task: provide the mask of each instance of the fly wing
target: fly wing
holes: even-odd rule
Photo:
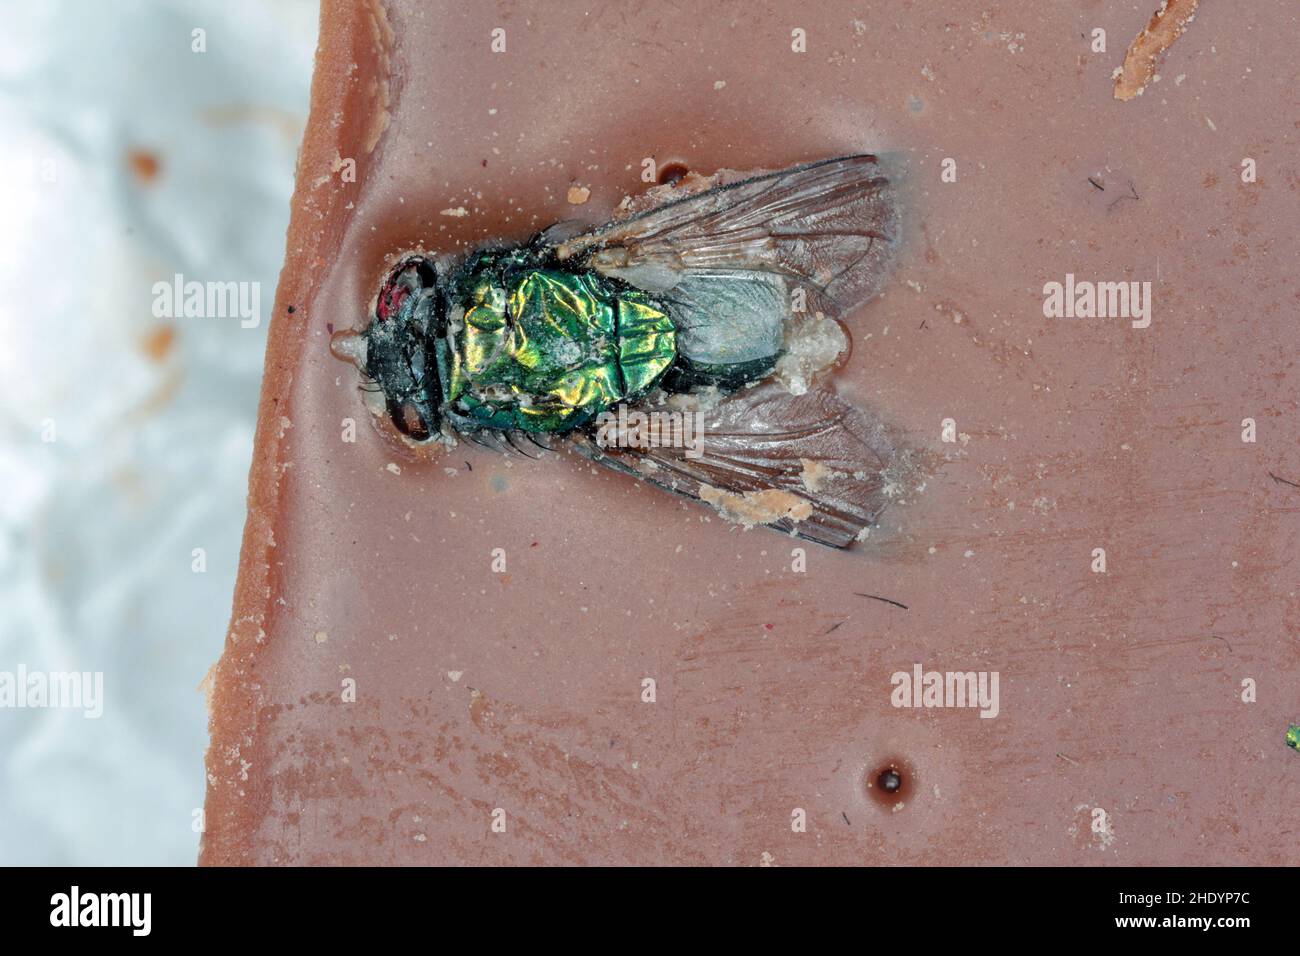
[[[670,420],[665,406],[642,406],[625,414],[626,427],[622,432],[612,416],[604,425],[558,439],[595,462],[634,475],[650,483],[712,505],[725,518],[748,526],[763,524],[835,547],[847,547],[878,520],[888,501],[885,476],[894,452],[883,427],[823,387],[795,396],[776,383],[767,383],[732,394],[695,419]],[[642,424],[636,412],[649,413]]]
[[[563,242],[556,248],[561,259],[585,255],[589,266],[652,292],[670,291],[684,280],[741,279],[767,286],[778,277],[786,287],[803,286],[809,299],[809,310],[840,318],[876,294],[888,273],[899,224],[891,188],[874,155],[857,155],[823,161],[716,186]],[[788,312],[788,296],[781,303]]]

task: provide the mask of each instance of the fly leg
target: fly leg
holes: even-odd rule
[[[505,439],[514,450],[525,457],[535,460],[539,460],[538,456],[531,454],[517,443],[516,436],[520,436],[527,437],[527,433],[518,431],[509,431],[504,433]]]
[[[469,433],[462,436],[468,440],[482,447],[505,454],[507,450],[498,433],[486,430],[482,431]]]

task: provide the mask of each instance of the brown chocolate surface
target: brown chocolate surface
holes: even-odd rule
[[[1299,710],[1298,490],[1269,476],[1299,481],[1295,222],[1299,220],[1293,4],[1277,2],[1205,4],[1142,98],[1116,102],[1110,74],[1152,11],[1139,4],[774,4],[325,4],[313,99],[268,359],[238,591],[229,642],[216,672],[203,863],[1040,863],[1298,863],[1293,802],[1300,760],[1281,740]],[[643,157],[696,169],[779,167],[867,149],[898,161],[906,236],[887,292],[851,318],[852,355],[834,377],[838,391],[943,463],[869,541],[843,554],[760,528],[744,532],[713,512],[568,456],[507,457],[464,443],[433,463],[412,462],[380,437],[359,399],[356,372],[329,354],[330,331],[362,324],[389,259],[415,247],[450,253],[492,239],[523,239],[559,219],[603,220],[640,182]],[[1044,318],[1042,286],[1070,274],[1091,281],[1151,281],[1153,320]],[[999,672],[1000,712],[892,707],[891,673],[924,670]],[[902,773],[898,794],[881,794],[881,773]],[[1108,30],[1108,53],[1091,53],[1092,28]],[[1242,158],[1258,163],[1258,182],[1241,182]],[[1257,421],[1258,441],[1242,443],[1242,419]],[[1241,701],[1243,679],[1258,683],[1258,702]],[[493,28],[505,29],[506,52],[491,53]],[[791,51],[793,29],[806,30],[807,52]],[[806,549],[807,571],[792,571],[792,549]],[[957,181],[941,181],[943,159],[956,160]],[[1107,572],[1093,573],[1094,548],[1106,549]]]

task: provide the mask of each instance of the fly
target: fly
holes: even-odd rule
[[[734,522],[769,525],[838,548],[862,538],[877,520],[891,493],[884,475],[892,452],[879,425],[838,397],[817,371],[831,364],[847,343],[837,321],[877,294],[888,273],[899,227],[892,191],[874,156],[856,154],[728,182],[721,173],[707,189],[675,187],[670,194],[690,193],[581,234],[561,223],[522,245],[484,249],[463,258],[408,255],[391,267],[365,329],[335,335],[334,352],[356,364],[382,406],[381,415],[410,445],[454,444],[458,437],[486,443],[570,448],[591,460],[709,504]],[[667,432],[667,408],[699,416],[702,447],[685,448]],[[603,428],[615,410],[639,423],[637,442],[610,443]]]

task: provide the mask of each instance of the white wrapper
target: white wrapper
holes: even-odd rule
[[[295,155],[306,114],[318,9],[310,2],[66,2],[0,4],[0,331],[0,682],[17,671],[102,673],[103,691],[98,718],[72,708],[0,706],[0,864],[192,864],[197,856],[208,717],[200,683],[224,643],[237,564],[266,331],[284,246]],[[261,306],[257,316],[178,315],[154,287],[184,281],[236,283]],[[131,161],[133,151],[158,161],[152,180]],[[166,328],[175,334],[170,350],[161,348]]]

